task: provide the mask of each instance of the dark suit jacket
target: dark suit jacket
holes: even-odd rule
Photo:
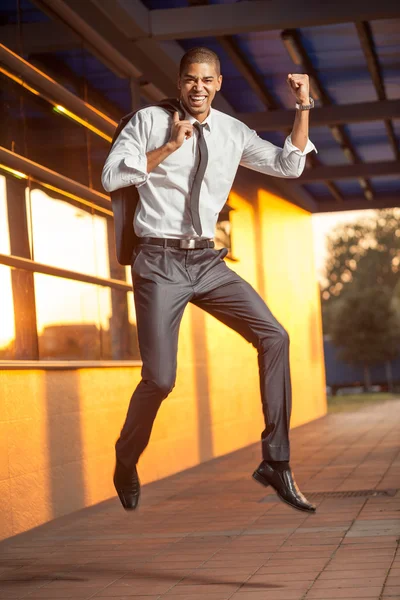
[[[133,225],[135,212],[140,200],[139,194],[136,186],[132,186],[121,188],[110,193],[114,218],[114,224],[116,247],[117,260],[122,265],[130,265],[134,247],[137,245],[139,238],[135,234]],[[178,100],[168,98],[149,106],[160,106],[170,113],[178,112],[181,120],[185,118],[185,114]],[[110,151],[119,134],[127,124],[137,111],[133,111],[122,118],[114,134]]]

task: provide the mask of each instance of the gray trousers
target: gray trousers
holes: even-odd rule
[[[291,390],[289,360],[289,341],[288,334],[275,318],[259,294],[243,279],[228,267],[224,260],[228,250],[204,249],[182,249],[141,243],[134,251],[132,262],[132,273],[139,345],[143,365],[141,374],[142,378],[132,396],[124,425],[116,445],[116,456],[127,468],[135,465],[148,443],[154,420],[161,403],[175,386],[179,327],[186,305],[190,302],[198,306],[240,334],[257,349],[261,396],[265,427],[261,435],[263,459],[268,460],[289,460],[289,429],[291,409]]]

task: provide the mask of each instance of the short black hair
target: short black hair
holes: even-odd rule
[[[209,63],[214,64],[219,77],[221,71],[220,66],[220,61],[218,55],[213,51],[205,47],[196,47],[187,51],[183,56],[180,62],[179,71],[179,75],[182,75],[183,71],[191,64],[196,63]]]

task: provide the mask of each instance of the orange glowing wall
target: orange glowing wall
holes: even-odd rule
[[[0,374],[0,538],[8,537],[43,523],[53,518],[113,497],[112,473],[114,464],[114,445],[124,418],[130,396],[140,379],[140,366],[66,370],[2,370]],[[263,428],[260,402],[256,350],[238,335],[196,307],[189,305],[182,320],[178,357],[178,374],[176,387],[161,408],[154,428],[151,442],[139,465],[142,483],[149,482],[258,441]],[[267,301],[274,313],[290,333],[294,401],[292,427],[325,415],[326,407],[319,298],[313,260],[311,217],[308,213],[264,191],[260,191],[247,199],[234,192],[231,197],[233,254],[239,262],[226,261],[228,265],[251,283]],[[249,475],[256,465],[248,464]]]
[[[260,190],[258,196],[261,234],[263,241],[263,265],[265,296],[271,310],[288,331],[291,341],[290,355],[293,397],[292,426],[300,425],[326,413],[325,376],[322,329],[319,289],[314,261],[313,238],[311,215],[302,209],[270,193]]]

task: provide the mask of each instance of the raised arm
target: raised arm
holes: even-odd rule
[[[304,151],[307,145],[309,130],[309,110],[296,110],[295,119],[291,135],[292,144],[297,147],[300,151]],[[309,105],[310,98],[309,89],[309,77],[305,74],[288,74],[287,82],[291,89],[296,101],[300,105]]]
[[[296,110],[292,133],[286,138],[283,148],[279,148],[271,143],[260,138],[255,131],[247,130],[246,142],[244,148],[241,161],[241,165],[268,175],[280,177],[295,178],[300,176],[304,169],[306,158],[306,154],[315,149],[308,137],[309,125],[309,110]],[[309,105],[309,81],[307,75],[289,74],[287,81],[298,104]]]

